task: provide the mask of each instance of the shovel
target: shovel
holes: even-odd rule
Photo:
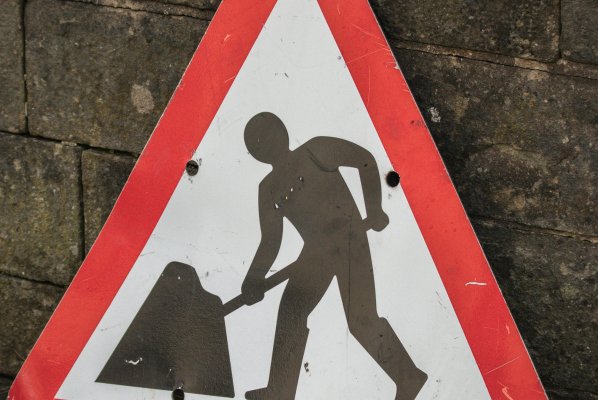
[[[204,290],[193,266],[177,262],[172,262],[167,265],[147,298],[99,375],[95,382],[173,391],[177,389],[184,392],[234,398],[234,390],[224,317],[246,304],[246,300],[242,294],[223,304],[219,297]],[[266,292],[288,279],[292,265],[266,278],[264,286]]]

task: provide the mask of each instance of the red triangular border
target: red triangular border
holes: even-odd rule
[[[366,0],[319,0],[319,4],[393,165],[402,177],[401,184],[448,293],[492,399],[523,398],[527,400],[547,399],[527,352],[429,132],[371,9]],[[9,400],[53,399],[141,252],[158,221],[185,169],[186,163],[196,150],[277,0],[224,0],[220,6],[163,115],[135,167],[100,235],[20,371],[9,393]],[[465,286],[468,281],[483,281],[487,286]]]

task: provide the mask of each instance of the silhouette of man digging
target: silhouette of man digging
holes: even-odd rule
[[[283,294],[279,309],[268,387],[247,392],[245,397],[250,400],[294,400],[309,331],[307,324],[308,317],[324,295],[332,280],[336,275],[350,332],[397,385],[396,400],[414,400],[427,379],[427,375],[416,367],[389,323],[377,313],[374,279],[367,230],[382,231],[389,223],[388,217],[381,207],[381,187],[379,173],[374,157],[366,150],[346,140],[328,137],[316,137],[294,150],[290,151],[288,134],[283,122],[273,114],[264,112],[256,115],[246,125],[244,136],[247,148],[252,156],[259,161],[272,165],[273,169],[261,182],[259,188],[259,214],[262,238],[241,290],[251,305],[263,300],[265,276],[276,258],[282,241],[284,216],[292,223],[303,239],[304,246],[294,266]],[[355,202],[339,170],[341,166],[358,168],[368,217],[362,219]]]

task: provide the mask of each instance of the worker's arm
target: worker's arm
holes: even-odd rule
[[[282,240],[283,228],[283,216],[280,210],[271,199],[270,190],[265,182],[260,184],[259,195],[259,214],[261,233],[261,239],[258,248],[242,286],[242,291],[247,300],[247,304],[253,304],[262,300],[264,296],[264,290],[265,276],[277,257]]]
[[[384,229],[388,224],[388,217],[382,208],[381,181],[379,172],[376,161],[372,154],[364,148],[349,141],[337,138],[327,137],[317,137],[308,142],[307,146],[311,154],[313,161],[323,169],[334,171],[343,166],[356,168],[359,172],[366,209],[367,216],[365,220],[366,226],[377,231]]]

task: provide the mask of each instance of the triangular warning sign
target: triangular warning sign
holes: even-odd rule
[[[210,399],[447,399],[546,399],[545,394],[519,334],[420,113],[366,0],[227,0],[222,3],[93,248],[23,366],[9,394],[9,399]]]

